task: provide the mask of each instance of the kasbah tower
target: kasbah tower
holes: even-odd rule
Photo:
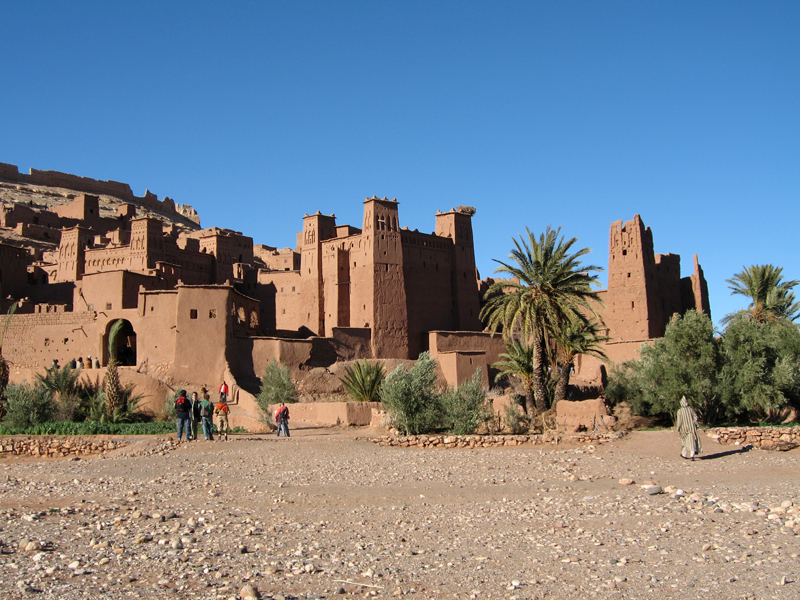
[[[57,360],[63,365],[78,356],[92,356],[106,366],[108,331],[118,318],[126,322],[119,350],[125,358],[121,376],[149,394],[144,407],[159,413],[169,388],[215,386],[224,378],[232,388],[232,422],[256,431],[260,425],[254,399],[264,367],[273,359],[289,366],[307,401],[339,384],[337,374],[351,360],[411,360],[427,349],[436,358],[442,383],[456,385],[471,377],[479,367],[487,385],[497,373],[490,367],[506,349],[500,336],[486,332],[478,316],[487,281],[478,281],[471,224],[476,209],[462,206],[435,215],[434,233],[427,234],[401,226],[398,201],[374,196],[364,201],[361,227],[337,224],[335,215],[305,214],[293,249],[253,244],[253,239],[228,229],[202,228],[195,210],[152,195],[134,196],[127,184],[94,180],[48,170],[21,174],[15,166],[0,163],[0,289],[3,311],[15,300],[24,299],[9,329],[3,351],[12,364],[12,379],[31,378]],[[654,253],[653,234],[637,214],[631,221],[610,224],[608,288],[599,292],[604,305],[598,308],[610,338],[604,348],[613,362],[635,358],[640,346],[662,336],[670,317],[693,309],[709,313],[707,286],[695,255],[692,275],[680,277],[680,256]],[[606,369],[595,359],[578,359],[573,380],[576,386],[600,389]]]

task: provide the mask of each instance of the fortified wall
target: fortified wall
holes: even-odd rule
[[[107,195],[147,207],[171,216],[185,218],[199,226],[200,218],[196,211],[189,205],[176,204],[166,196],[161,202],[156,195],[146,191],[143,197],[135,197],[129,184],[109,180],[105,181],[63,173],[57,171],[30,169],[29,174],[21,174],[17,166],[5,163],[0,163],[0,179],[28,184],[62,188],[99,195]]]

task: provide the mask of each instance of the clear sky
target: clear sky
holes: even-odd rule
[[[452,2],[429,0],[422,2],[203,2],[44,2],[5,2],[2,11],[0,102],[0,162],[130,183],[136,195],[149,191],[196,207],[205,226],[228,227],[275,247],[293,246],[304,213],[336,213],[338,222],[361,226],[363,198],[374,195],[400,200],[400,225],[431,233],[435,212],[459,205],[475,205],[476,256],[481,276],[488,277],[526,226],[539,233],[550,223],[594,250],[590,261],[607,267],[609,224],[639,214],[654,233],[655,251],[681,254],[683,276],[691,273],[692,254],[697,253],[707,277],[714,320],[746,304],[730,296],[725,281],[745,265],[771,263],[784,267],[786,277],[800,280],[798,225],[800,178],[800,2],[646,2]]]

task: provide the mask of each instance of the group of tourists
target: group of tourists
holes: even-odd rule
[[[228,440],[229,428],[229,408],[227,401],[229,390],[227,383],[223,381],[219,389],[219,401],[216,405],[211,402],[207,388],[202,387],[200,391],[202,398],[199,397],[197,392],[192,392],[191,397],[187,397],[186,389],[179,390],[175,403],[177,422],[177,439],[181,440],[185,431],[187,440],[198,440],[198,428],[201,428],[205,440],[214,442],[213,431],[214,419],[216,418],[219,439]],[[288,424],[289,418],[289,409],[282,401],[275,412],[274,417],[278,436],[290,437]]]
[[[216,418],[217,427],[219,439],[228,440],[229,428],[229,422],[228,418],[230,410],[227,403],[228,391],[228,385],[223,381],[219,391],[219,401],[216,405],[211,402],[207,388],[202,387],[200,391],[202,398],[198,397],[198,392],[192,392],[191,397],[187,399],[187,392],[183,389],[179,390],[175,403],[177,422],[177,439],[181,440],[185,431],[187,440],[198,440],[198,429],[201,428],[205,440],[214,442],[213,431],[214,419]]]

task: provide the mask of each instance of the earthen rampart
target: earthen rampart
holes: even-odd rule
[[[163,201],[159,201],[157,196],[148,191],[141,197],[135,196],[129,184],[109,180],[105,181],[73,175],[56,171],[31,169],[29,174],[20,173],[17,166],[0,162],[0,179],[27,184],[62,188],[76,191],[109,196],[144,206],[173,217],[177,217],[199,227],[200,219],[195,210],[190,205],[175,205],[174,201],[166,196]]]

